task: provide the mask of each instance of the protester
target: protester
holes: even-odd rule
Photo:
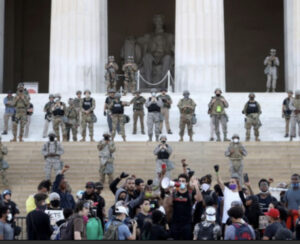
[[[278,210],[274,208],[272,209],[271,209],[267,212],[264,214],[268,216],[269,224],[266,229],[263,236],[262,240],[273,240],[275,239],[276,231],[277,233],[278,229],[283,228],[282,224],[280,222],[280,214]]]
[[[44,180],[38,185],[37,190],[37,194],[44,193],[44,194],[48,194],[50,190],[51,184],[50,180]],[[26,201],[26,212],[29,213],[35,209],[36,207],[34,197],[34,195],[32,195],[28,197]],[[46,203],[49,204],[49,199],[46,199]]]
[[[10,224],[8,222],[7,224],[8,208],[9,207],[1,205],[0,208],[0,240],[13,240],[14,238],[14,231]]]
[[[275,202],[277,202],[276,198],[272,196],[271,195],[269,191],[269,187],[270,185],[269,181],[265,179],[261,179],[258,184],[259,188],[261,192],[255,196],[259,197],[258,198],[258,199],[260,206],[261,209],[264,213],[268,211],[269,204]]]

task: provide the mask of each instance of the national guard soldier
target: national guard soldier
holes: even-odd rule
[[[45,120],[43,132],[43,138],[47,138],[48,130],[49,126],[49,122],[50,124],[52,120],[52,109],[51,111],[53,104],[54,106],[54,96],[55,95],[51,94],[49,96],[49,101],[45,104],[44,109],[45,116]]]
[[[28,91],[25,87],[24,82],[23,84],[22,82],[18,84],[19,89],[20,88],[23,88],[23,92],[22,92],[26,97],[27,95],[27,97],[30,101],[30,96]],[[19,92],[20,91],[17,91],[17,95]]]
[[[109,95],[106,99],[104,105],[104,116],[108,117],[107,118],[107,121],[109,129],[109,132],[112,133],[112,124],[111,111],[109,110],[109,106],[112,102],[114,99],[114,98],[116,91],[113,89],[109,89],[108,93]],[[117,128],[118,134],[120,131],[119,124],[118,124]]]
[[[124,96],[126,95],[128,91],[128,87],[129,87],[132,94],[134,94],[134,93],[136,89],[136,73],[138,69],[138,67],[134,62],[134,57],[132,56],[128,56],[127,62],[123,65],[122,69],[124,72],[125,79],[124,82],[124,92],[123,90]]]
[[[125,124],[124,119],[124,106],[128,106],[130,105],[126,102],[122,102],[121,99],[121,95],[120,93],[116,93],[114,97],[114,99],[109,106],[110,112],[111,110],[112,124],[112,141],[114,140],[116,133],[118,123],[120,126],[120,131],[124,142],[125,140],[126,142],[126,138],[124,124]]]
[[[259,136],[259,129],[261,126],[261,122],[259,117],[261,113],[262,113],[260,104],[256,101],[255,100],[255,95],[254,93],[250,93],[249,96],[249,101],[246,103],[242,112],[246,116],[245,121],[246,137],[246,141],[249,141],[250,139],[251,128],[253,127],[254,129],[255,140],[258,141],[260,141]]]
[[[116,150],[116,148],[114,142],[110,140],[110,133],[106,132],[103,135],[103,140],[102,140],[98,143],[97,148],[99,152],[100,167],[99,169],[100,181],[103,185],[105,181],[105,176],[108,175],[109,180],[109,184],[111,184],[113,180],[114,167],[113,163],[114,161],[114,157],[113,155]]]
[[[60,136],[60,129],[61,127],[62,138],[63,136],[63,141],[66,141],[66,137],[65,128],[64,118],[66,110],[66,106],[64,102],[61,101],[61,97],[60,94],[55,94],[55,96],[54,103],[52,107],[53,121],[52,120],[53,125],[53,129],[56,135],[57,139],[57,141],[60,141],[61,137]]]
[[[67,141],[70,141],[70,136],[72,130],[73,141],[76,142],[77,140],[77,129],[79,125],[79,114],[78,110],[74,107],[74,101],[71,97],[68,102],[69,106],[70,107],[67,107],[65,115],[66,120],[65,123],[66,133],[66,137]]]
[[[275,49],[271,49],[270,52],[270,56],[267,56],[264,61],[264,64],[266,67],[264,71],[264,72],[267,76],[267,92],[269,92],[272,86],[272,90],[274,93],[276,89],[277,73],[277,67],[280,65],[278,57],[276,57],[276,51]]]
[[[3,185],[8,186],[8,181],[6,175],[6,171],[9,167],[8,163],[4,160],[4,156],[7,155],[8,151],[7,147],[6,146],[2,144],[2,139],[0,136],[0,171]]]
[[[235,134],[232,137],[232,141],[229,146],[225,152],[225,156],[230,158],[230,169],[231,177],[235,177],[239,178],[239,181],[242,186],[243,183],[243,167],[244,169],[243,158],[245,156],[247,156],[247,152],[243,145],[240,143],[240,139],[239,135]]]
[[[178,141],[182,142],[183,140],[184,135],[185,125],[187,125],[188,133],[191,143],[193,140],[193,126],[192,119],[194,115],[195,111],[196,104],[195,103],[190,97],[189,99],[190,93],[189,91],[184,91],[183,94],[184,98],[179,101],[178,106],[180,113],[180,130],[179,134],[180,136],[180,140]]]
[[[160,132],[162,132],[163,124],[164,120],[165,122],[166,129],[168,134],[172,134],[172,132],[170,128],[169,117],[169,111],[171,107],[172,101],[171,97],[167,94],[167,90],[168,89],[164,88],[161,90],[161,94],[158,97],[162,100],[163,104],[163,106],[161,109],[161,113],[163,117],[163,121],[161,121],[160,126]]]
[[[82,93],[79,89],[76,93],[76,96],[73,101],[74,105],[75,108],[79,115],[79,120],[80,134],[82,131],[81,127],[82,119],[81,109],[82,99]]]
[[[285,120],[285,136],[286,138],[289,137],[289,133],[290,121],[292,111],[290,110],[289,105],[293,98],[293,91],[288,91],[288,97],[284,99],[282,109],[282,118],[286,119]]]
[[[160,128],[159,128],[161,120],[161,109],[163,105],[163,103],[161,99],[156,96],[156,94],[157,90],[154,88],[152,89],[151,90],[151,96],[146,102],[146,106],[148,110],[147,120],[148,134],[149,140],[147,141],[151,142],[152,141],[153,133],[153,128],[155,125],[155,133],[156,141],[158,142],[159,140]]]
[[[25,127],[27,120],[27,109],[30,103],[29,102],[29,96],[27,96],[24,92],[24,87],[21,82],[18,86],[16,96],[15,96],[12,104],[15,108],[16,112],[13,121],[14,119],[13,126],[13,137],[12,142],[16,142],[17,140],[17,136],[18,124],[20,124],[20,126],[19,141],[22,142],[23,140],[24,127]]]
[[[215,132],[217,137],[217,141],[221,141],[220,134],[220,123],[221,123],[224,136],[224,141],[229,141],[227,137],[227,126],[228,118],[224,108],[228,108],[228,103],[222,95],[221,96],[222,92],[218,87],[215,91],[215,95],[211,100],[208,106],[211,114],[214,126]]]
[[[94,113],[95,105],[96,107],[95,101],[96,100],[91,97],[90,98],[91,93],[89,90],[85,90],[84,92],[85,98],[83,98],[82,103],[81,109],[82,113],[82,137],[81,141],[84,142],[86,139],[86,132],[87,124],[88,124],[90,140],[92,142],[94,142],[93,136],[94,122],[94,117],[95,117]]]
[[[108,62],[105,66],[106,72],[105,76],[107,87],[107,92],[110,89],[115,89],[116,91],[117,79],[117,72],[119,68],[117,62],[116,64],[114,56],[109,56],[108,58]]]
[[[289,105],[289,109],[292,111],[290,124],[290,141],[292,141],[294,136],[295,138],[296,136],[296,126],[298,123],[298,133],[300,137],[300,90],[296,90],[295,93],[295,98],[291,100],[290,104]]]
[[[57,133],[51,132],[50,132],[48,136],[49,137],[49,141],[45,143],[42,149],[42,154],[44,157],[46,161],[45,168],[46,180],[51,180],[51,175],[52,167],[54,170],[56,175],[59,174],[60,170],[62,170],[63,166],[61,160],[61,156],[64,152],[64,150],[60,142],[59,142],[55,140],[56,134]]]
[[[136,134],[137,132],[137,122],[138,118],[139,118],[141,126],[141,130],[143,135],[145,134],[144,127],[144,105],[146,101],[146,100],[143,96],[139,95],[142,93],[140,91],[136,91],[135,93],[135,97],[130,101],[130,104],[133,104],[133,134]]]

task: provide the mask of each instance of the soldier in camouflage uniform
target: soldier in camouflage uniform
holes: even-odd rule
[[[76,94],[76,96],[73,101],[75,109],[76,109],[79,115],[79,119],[80,135],[82,132],[81,124],[82,122],[81,106],[82,100],[82,93],[81,91],[77,91]]]
[[[300,90],[296,90],[295,93],[295,98],[294,98],[290,101],[289,108],[292,112],[291,114],[290,129],[290,141],[292,141],[295,136],[296,138],[296,127],[298,123],[298,133],[300,137]]]
[[[19,84],[18,86],[18,90],[15,97],[14,98],[12,105],[13,106],[15,107],[16,113],[14,117],[13,128],[13,137],[12,142],[16,142],[17,140],[17,136],[18,124],[20,124],[20,126],[19,141],[22,142],[23,140],[24,127],[25,127],[27,120],[27,109],[29,106],[29,96],[27,96],[24,92],[24,86]]]
[[[193,128],[192,119],[195,112],[196,103],[190,98],[189,99],[190,94],[189,91],[184,91],[183,94],[184,98],[179,101],[178,106],[180,113],[180,130],[179,134],[180,136],[180,140],[178,141],[182,142],[183,140],[184,135],[185,125],[187,125],[188,133],[191,143],[193,140]]]
[[[156,94],[157,90],[154,88],[152,89],[151,90],[151,96],[146,102],[145,106],[147,107],[148,111],[147,120],[148,134],[149,140],[147,141],[151,142],[152,141],[153,131],[153,127],[155,127],[155,133],[156,141],[158,142],[159,140],[160,130],[159,128],[161,120],[161,108],[163,107],[163,103],[161,99],[156,96]]]
[[[229,146],[227,150],[225,152],[225,156],[230,158],[230,169],[231,177],[235,177],[239,178],[239,181],[242,186],[243,182],[243,167],[244,169],[243,158],[245,156],[247,156],[247,152],[243,145],[240,142],[240,140],[239,135],[235,134],[232,137],[232,141]]]
[[[165,122],[166,129],[168,134],[172,134],[172,132],[170,128],[169,117],[169,111],[171,107],[172,101],[171,97],[167,94],[166,95],[167,90],[168,89],[164,88],[162,89],[162,93],[157,97],[161,99],[163,103],[163,107],[161,109],[161,113],[163,117],[163,121],[161,121],[160,126],[160,132],[162,133],[163,124],[164,120]]]
[[[60,136],[60,127],[61,129],[62,134],[63,138],[63,141],[66,141],[66,137],[65,128],[64,118],[66,110],[66,106],[65,103],[61,102],[61,96],[58,94],[55,95],[54,105],[53,105],[51,110],[52,110],[53,119],[52,124],[53,122],[53,129],[56,134],[57,140],[58,141],[60,141],[61,137]]]
[[[292,101],[293,97],[293,91],[289,90],[291,91],[286,92],[288,93],[288,97],[284,99],[282,107],[282,118],[286,119],[285,120],[285,136],[286,138],[289,137],[290,122],[291,116],[292,111],[289,108],[290,102]]]
[[[258,141],[260,141],[259,136],[259,129],[261,126],[261,122],[259,118],[260,114],[262,113],[260,104],[256,101],[255,100],[255,95],[254,93],[250,93],[249,96],[249,101],[246,103],[242,112],[246,116],[245,121],[246,137],[246,141],[249,141],[250,139],[251,127],[255,128],[254,129],[255,140]]]
[[[49,96],[49,101],[45,104],[44,108],[45,116],[45,120],[43,132],[43,138],[46,138],[48,133],[49,123],[51,123],[52,119],[52,111],[51,109],[54,104],[54,96],[55,95],[51,94]]]
[[[143,96],[139,95],[142,93],[140,91],[136,91],[135,93],[135,97],[130,101],[130,104],[133,104],[133,134],[136,134],[137,132],[137,120],[139,119],[140,121],[142,134],[144,135],[145,134],[144,127],[144,105],[146,101],[146,100]]]
[[[128,91],[128,87],[130,87],[130,90],[133,95],[136,89],[136,73],[138,69],[138,67],[134,62],[134,57],[132,56],[128,56],[127,62],[123,65],[122,69],[124,72],[125,79],[124,82],[124,92],[123,90],[124,96],[126,95]]]
[[[0,136],[0,171],[3,185],[8,186],[8,181],[6,175],[6,171],[9,167],[8,163],[4,160],[4,155],[7,155],[8,151],[7,147],[2,144],[2,139]]]
[[[110,112],[111,110],[112,124],[112,140],[114,140],[116,133],[118,123],[120,126],[121,134],[124,142],[125,141],[126,141],[124,117],[124,106],[128,106],[130,105],[126,102],[123,102],[119,99],[121,99],[121,95],[120,93],[116,93],[112,102],[109,106]]]
[[[98,143],[97,148],[99,152],[100,167],[99,169],[100,181],[103,185],[105,181],[105,176],[108,175],[109,180],[109,184],[111,184],[113,180],[114,167],[113,162],[114,162],[114,158],[113,154],[116,150],[116,148],[114,142],[110,140],[110,134],[107,132],[103,134],[103,140],[102,140]]]
[[[106,71],[105,78],[107,86],[107,91],[108,93],[109,89],[115,89],[116,91],[117,79],[117,72],[119,68],[117,62],[116,64],[114,56],[109,56],[108,58],[108,62],[105,66]]]
[[[64,152],[64,150],[60,142],[56,141],[55,140],[56,135],[54,132],[50,132],[48,136],[49,136],[49,142],[45,143],[42,149],[42,154],[44,157],[46,161],[45,168],[46,180],[51,180],[51,173],[52,167],[57,175],[63,167],[61,160],[61,156]]]
[[[83,98],[81,106],[82,118],[82,137],[81,141],[83,142],[86,141],[86,132],[87,126],[88,124],[90,140],[92,142],[94,142],[93,136],[94,122],[94,110],[96,106],[95,99],[94,100],[91,96],[90,98],[91,92],[92,91],[87,90],[84,92],[85,98]]]
[[[72,130],[73,141],[76,142],[77,140],[77,129],[79,125],[79,113],[74,106],[74,101],[71,97],[68,102],[69,103],[69,107],[66,110],[65,116],[66,118],[65,126],[66,130],[66,135],[67,141],[70,141],[70,134]]]
[[[228,118],[224,108],[228,108],[228,103],[222,95],[221,96],[222,92],[218,87],[215,91],[215,95],[211,100],[208,106],[209,107],[210,115],[212,116],[212,120],[214,125],[215,132],[217,137],[217,141],[221,141],[220,135],[220,131],[219,127],[220,123],[221,123],[224,136],[224,141],[230,141],[227,137],[227,126]]]

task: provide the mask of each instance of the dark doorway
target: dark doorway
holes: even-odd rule
[[[165,24],[164,28],[167,33],[171,33],[175,35],[175,0],[126,0],[108,0],[108,41],[109,45],[108,49],[109,55],[114,55],[119,67],[118,74],[122,74],[123,59],[120,57],[122,48],[127,37],[132,36],[135,38],[141,37],[148,33],[154,32],[152,17],[157,14],[162,14],[165,18]],[[120,77],[119,87],[122,83],[122,77]]]
[[[266,92],[266,76],[264,73],[264,67],[263,63],[266,56],[268,56],[271,48],[277,49],[277,55],[280,61],[280,66],[278,70],[277,91],[284,91],[285,87],[284,74],[284,9],[283,0],[224,0],[225,32],[226,90],[229,92],[246,92],[250,91],[261,92]]]
[[[24,81],[39,81],[39,92],[44,93],[48,93],[49,77],[49,66],[50,44],[50,30],[51,8],[51,0],[6,0],[5,5],[5,37],[4,68],[4,92],[11,90],[15,91],[18,83]]]

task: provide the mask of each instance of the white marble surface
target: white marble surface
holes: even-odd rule
[[[224,19],[223,0],[176,0],[176,48],[175,73],[176,79],[175,84],[177,92],[187,89],[197,92],[212,92],[217,86],[225,91],[225,55],[224,32]]]
[[[104,90],[104,67],[107,57],[107,0],[52,0],[51,25],[50,58],[50,71],[49,90],[52,94],[58,91],[62,93],[74,92],[79,89],[89,89],[93,92],[99,92]]]
[[[4,33],[5,15],[5,0],[0,0],[0,92],[2,92],[3,86],[3,77],[4,59]]]

